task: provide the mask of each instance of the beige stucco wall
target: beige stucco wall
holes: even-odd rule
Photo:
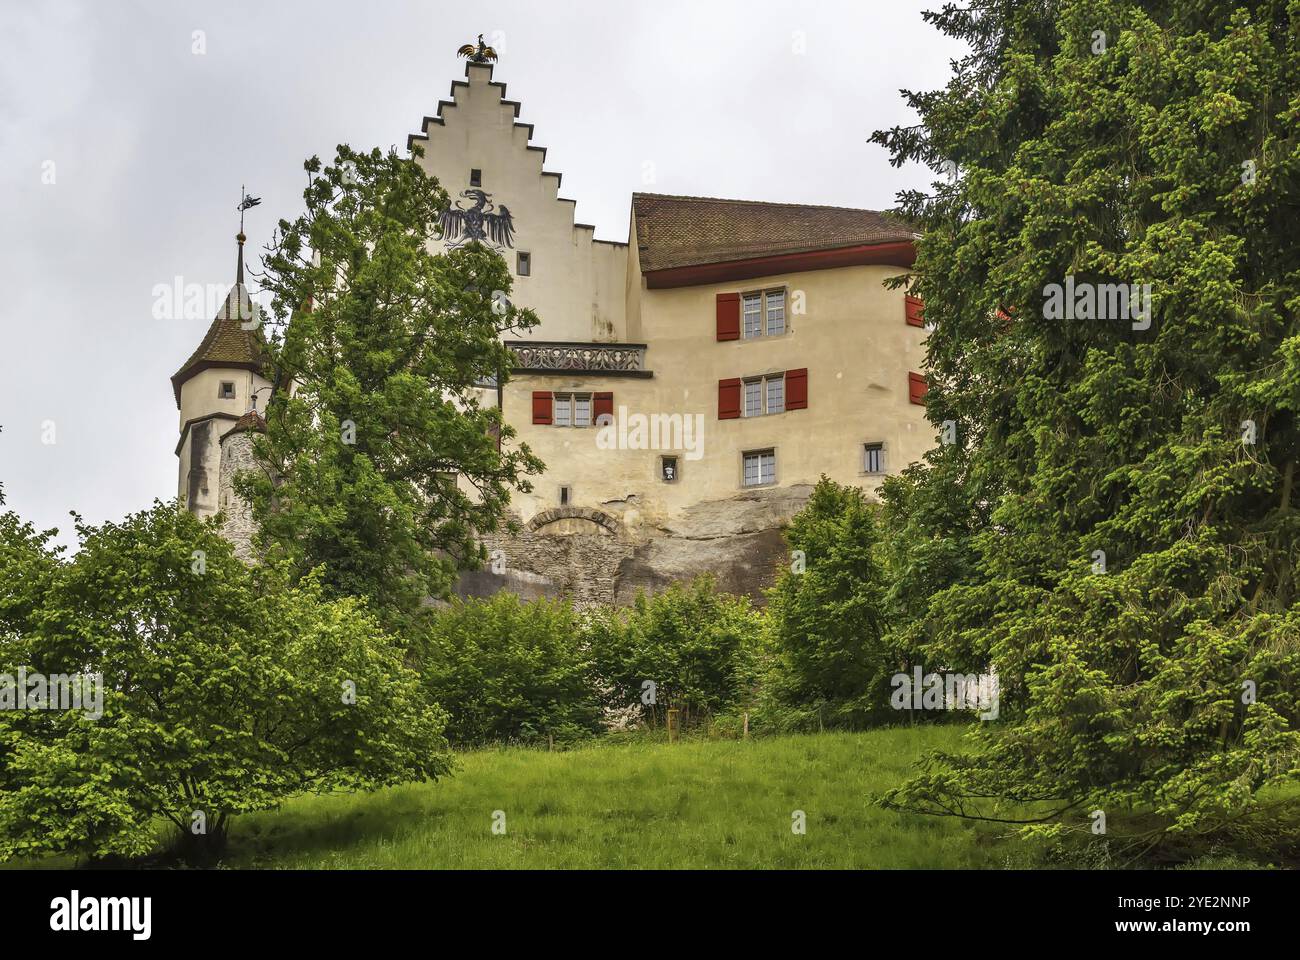
[[[178,496],[199,516],[209,516],[220,509],[221,456],[220,435],[232,427],[236,419],[249,411],[253,393],[256,389],[259,409],[265,409],[269,394],[269,381],[250,370],[211,368],[198,372],[181,386],[179,429],[185,432],[178,449]],[[223,381],[235,383],[234,399],[220,399],[219,388]],[[206,428],[195,422],[219,414]],[[193,450],[197,442],[201,447],[196,458]],[[187,432],[186,424],[192,424]]]
[[[653,378],[520,374],[504,388],[505,417],[547,466],[531,493],[515,495],[512,506],[524,521],[560,504],[560,486],[570,486],[573,505],[599,509],[619,518],[624,533],[639,537],[682,527],[693,504],[755,495],[741,484],[741,451],[772,447],[776,452],[778,487],[814,484],[821,474],[875,491],[881,478],[862,473],[862,443],[882,440],[890,473],[919,458],[934,437],[920,406],[909,403],[907,373],[922,370],[924,332],[904,323],[903,292],[886,290],[882,282],[899,271],[891,267],[860,266],[778,276],[745,283],[648,290],[641,276],[637,248],[593,241],[591,229],[573,223],[573,203],[558,198],[560,177],[543,173],[544,151],[528,143],[532,128],[516,121],[517,109],[487,66],[470,64],[447,101],[422,126],[423,165],[455,198],[468,187],[471,168],[482,170],[481,189],[513,213],[515,248],[502,251],[513,273],[519,249],[532,254],[532,276],[516,278],[514,300],[537,311],[542,321],[530,338],[550,341],[647,343],[646,364]],[[661,450],[600,449],[598,428],[565,428],[531,424],[531,395],[535,392],[613,392],[616,413],[703,417],[699,460],[678,451],[680,480],[666,485],[658,475]],[[809,408],[765,417],[721,421],[717,417],[718,380],[802,368],[809,369]],[[807,313],[788,316],[785,336],[718,343],[715,337],[715,294],[786,286],[790,308],[801,290]],[[566,521],[547,528],[554,534],[576,534],[583,521]],[[483,392],[483,403],[495,402],[494,392]]]
[[[459,195],[470,186],[470,170],[482,170],[481,188],[498,208],[504,204],[511,212],[515,230],[514,247],[502,251],[513,274],[516,268],[516,251],[527,251],[532,257],[531,276],[515,277],[513,301],[538,311],[543,322],[526,335],[534,339],[558,341],[620,341],[626,339],[625,302],[626,245],[595,240],[593,227],[574,224],[575,203],[559,197],[560,176],[543,174],[544,149],[529,145],[530,126],[516,122],[516,106],[502,99],[504,85],[491,83],[491,67],[469,64],[466,81],[458,81],[451,91],[455,102],[443,102],[438,111],[443,123],[427,117],[415,142],[424,148],[423,165],[462,206],[473,202]]]
[[[194,418],[215,413],[224,413],[239,417],[251,410],[251,398],[253,390],[261,390],[257,395],[258,409],[264,411],[269,397],[269,381],[249,370],[210,368],[199,372],[182,385],[179,421],[180,428]],[[219,398],[219,388],[222,381],[235,383],[235,397],[228,400]]]
[[[923,370],[925,331],[905,324],[902,291],[885,289],[884,281],[899,271],[887,266],[860,266],[776,276],[758,281],[641,291],[640,315],[651,379],[522,375],[506,386],[505,415],[549,468],[532,493],[514,498],[523,519],[559,503],[559,486],[571,485],[575,503],[617,513],[630,528],[677,528],[691,504],[753,494],[742,483],[742,451],[773,448],[777,456],[777,486],[814,484],[821,475],[876,491],[882,478],[863,473],[863,443],[884,442],[888,472],[896,472],[933,446],[934,435],[921,406],[909,402],[908,372]],[[615,413],[696,417],[702,429],[698,460],[679,453],[680,478],[674,484],[663,483],[657,473],[661,450],[601,450],[598,428],[566,428],[531,424],[532,391],[613,392]],[[807,313],[788,316],[784,336],[721,342],[716,341],[716,294],[785,287],[789,305],[802,293]],[[808,369],[808,408],[759,417],[719,420],[718,381],[797,369]]]

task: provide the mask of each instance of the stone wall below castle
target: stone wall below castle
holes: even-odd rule
[[[536,516],[515,535],[504,534],[483,538],[492,559],[484,569],[462,573],[456,591],[461,596],[487,596],[503,590],[528,598],[569,598],[578,608],[599,604],[627,605],[633,602],[639,590],[654,594],[673,584],[708,574],[714,577],[720,590],[764,602],[763,590],[771,586],[788,557],[782,529],[807,501],[811,485],[753,491],[724,500],[701,503],[689,508],[680,519],[648,532],[643,524],[633,531],[621,524],[620,513],[635,504],[603,504],[603,509],[559,506]]]

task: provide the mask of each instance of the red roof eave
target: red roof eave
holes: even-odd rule
[[[837,248],[766,256],[725,262],[691,265],[644,272],[647,288],[654,289],[720,283],[782,274],[860,265],[889,265],[911,268],[916,256],[915,244],[912,240],[886,243],[862,244]]]

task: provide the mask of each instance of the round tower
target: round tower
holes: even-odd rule
[[[255,409],[257,396],[269,396],[270,381],[263,377],[264,341],[256,308],[244,284],[243,246],[246,238],[242,231],[237,235],[238,249],[236,281],[199,346],[171,379],[179,414],[180,435],[176,450],[179,461],[178,494],[186,508],[198,516],[209,516],[222,509],[221,438],[246,414]]]

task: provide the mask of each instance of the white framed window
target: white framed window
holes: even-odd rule
[[[765,384],[766,392],[766,412],[771,414],[784,412],[785,406],[784,395],[784,374],[766,378]]]
[[[553,425],[561,427],[588,427],[592,425],[592,398],[590,394],[569,394],[555,393],[554,400]]]
[[[743,335],[746,340],[760,336],[762,332],[762,293],[749,293],[742,296]]]
[[[749,378],[743,382],[744,392],[744,404],[743,413],[745,417],[752,417],[785,412],[784,372],[764,377]]]
[[[785,330],[785,289],[769,291],[765,294],[766,308],[766,335],[775,336],[783,334]]]
[[[742,295],[742,330],[744,339],[751,339],[763,336],[778,336],[785,333],[786,325],[786,292],[784,288],[746,293]]]
[[[864,472],[870,474],[882,474],[886,472],[884,442],[870,442],[863,445],[864,460],[863,465]]]
[[[776,479],[775,474],[775,450],[764,450],[747,452],[743,453],[743,486],[758,486],[774,484]]]

